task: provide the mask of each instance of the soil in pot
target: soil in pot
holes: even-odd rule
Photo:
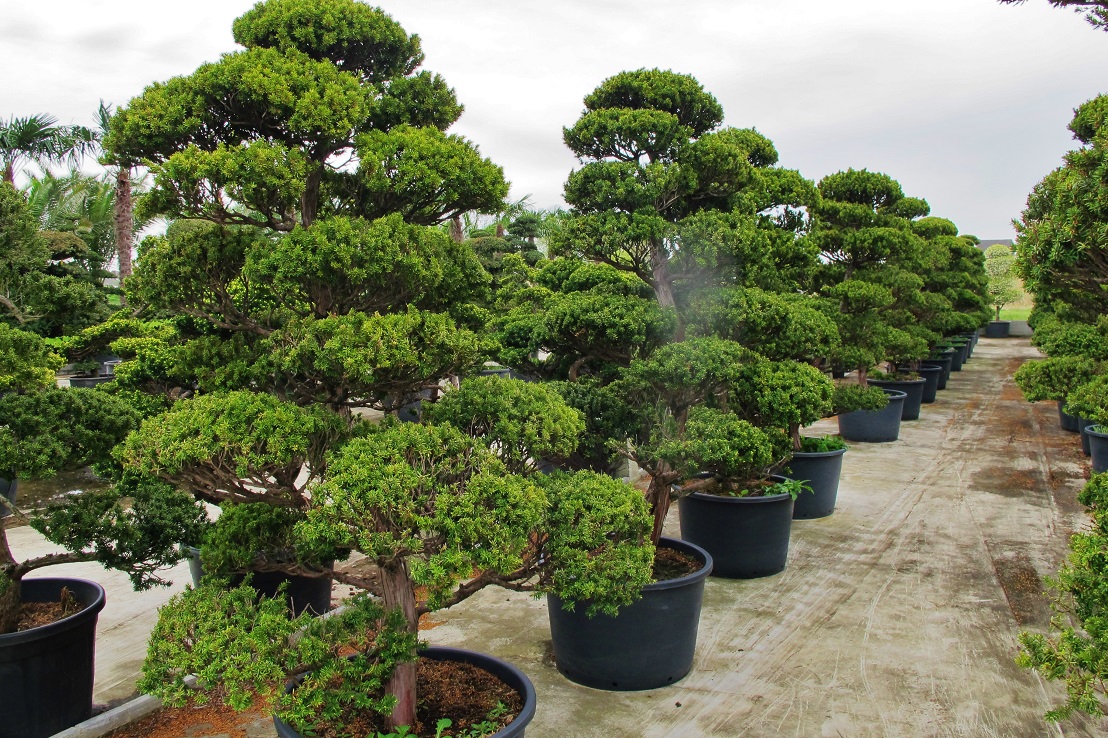
[[[417,664],[417,722],[410,735],[421,738],[434,738],[438,721],[445,718],[452,722],[446,734],[455,735],[478,727],[478,735],[501,736],[523,736],[525,727],[534,716],[535,694],[529,680],[515,667],[484,654],[457,649],[432,647],[424,650]],[[383,717],[371,712],[351,712],[340,719],[346,734],[371,736],[388,732]],[[278,718],[273,719],[280,738],[296,738],[300,735]],[[327,726],[314,726],[312,738],[336,738],[337,733]]]
[[[272,710],[257,701],[241,713],[216,702],[201,706],[163,707],[152,714],[107,734],[104,738],[181,738],[185,736],[221,736],[227,738],[252,738],[259,735],[272,735]]]

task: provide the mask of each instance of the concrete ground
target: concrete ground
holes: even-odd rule
[[[460,646],[490,653],[515,663],[534,680],[540,700],[529,738],[725,736],[824,738],[1108,736],[1108,721],[1075,720],[1058,727],[1045,724],[1041,714],[1060,699],[1062,689],[1014,666],[1020,629],[1045,630],[1050,616],[1042,582],[1065,556],[1068,535],[1085,520],[1075,498],[1088,471],[1076,435],[1061,432],[1054,404],[1026,404],[1010,376],[1023,361],[1038,355],[1025,339],[981,339],[973,358],[917,421],[905,423],[899,441],[886,444],[853,444],[845,457],[837,511],[826,519],[795,523],[788,567],[781,575],[750,581],[708,580],[694,671],[675,686],[641,693],[610,693],[581,687],[563,679],[551,663],[546,603],[521,594],[489,589],[434,618],[442,623],[423,634],[431,644]],[[98,633],[96,701],[104,702],[130,693],[144,652],[144,641],[167,590],[133,594],[125,578],[89,564],[52,569],[99,580],[110,590]],[[22,528],[9,531],[17,556],[44,549],[34,532]],[[178,590],[189,579],[183,563],[172,574]],[[812,428],[814,434],[835,432],[834,420]]]

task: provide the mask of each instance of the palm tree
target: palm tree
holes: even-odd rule
[[[23,118],[13,117],[7,120],[0,120],[0,164],[3,168],[3,179],[14,186],[16,172],[27,163],[33,163],[44,169],[53,164],[67,162],[75,163],[95,147],[95,136],[89,129],[81,126],[59,126],[55,117],[43,113]]]
[[[113,175],[115,180],[114,221],[115,248],[118,256],[118,271],[121,289],[125,279],[132,274],[132,258],[135,227],[132,177],[134,162],[115,160],[108,160],[106,153],[102,163],[114,169]],[[98,138],[101,139],[108,134],[111,126],[112,106],[101,100],[97,114]]]

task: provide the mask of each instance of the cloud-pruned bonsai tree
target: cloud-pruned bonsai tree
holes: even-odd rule
[[[745,267],[752,271],[774,260],[764,254],[780,255],[778,270],[762,270],[779,280],[790,260],[806,265],[789,237],[803,218],[801,209],[814,195],[814,189],[795,172],[774,167],[778,155],[771,142],[753,129],[722,128],[723,112],[717,100],[692,77],[670,71],[641,69],[611,76],[585,98],[585,111],[576,123],[564,131],[565,142],[583,164],[566,181],[565,198],[574,208],[554,244],[562,253],[572,253],[632,273],[651,288],[662,310],[676,310],[682,284],[713,284]],[[684,318],[679,314],[676,340],[684,337]],[[733,262],[731,270],[720,271],[721,262]]]
[[[990,304],[995,310],[995,320],[999,321],[1001,310],[1009,304],[1019,299],[1022,293],[1017,284],[1015,272],[1016,260],[1015,256],[1008,246],[1001,244],[996,244],[985,250],[985,270],[988,277],[988,283],[986,289]]]
[[[536,270],[514,262],[514,273],[499,290],[493,325],[498,346],[497,355],[502,362],[528,375],[543,379],[574,380],[588,376],[609,374],[613,367],[625,365],[634,358],[646,355],[671,338],[675,325],[675,315],[660,308],[648,286],[636,277],[607,265],[588,263],[578,259],[562,257],[542,263]]]
[[[1028,198],[1027,205],[1016,225],[1017,233],[1015,248],[1018,258],[1017,269],[1027,291],[1034,296],[1037,310],[1053,312],[1069,320],[1091,323],[1108,311],[1108,299],[1102,286],[1108,275],[1108,244],[1104,232],[1105,216],[1100,204],[1105,192],[1104,170],[1108,160],[1108,145],[1104,124],[1108,117],[1108,96],[1102,95],[1084,103],[1075,110],[1069,128],[1080,146],[1066,154],[1061,165],[1037,184]]]
[[[148,477],[119,477],[110,489],[86,493],[42,510],[23,512],[10,498],[0,495],[0,508],[23,517],[49,540],[64,547],[67,552],[18,561],[8,544],[4,528],[0,524],[0,634],[16,631],[21,615],[21,582],[28,573],[57,564],[92,560],[127,573],[137,589],[163,583],[156,571],[177,561],[177,542],[195,536],[203,513],[192,500]],[[100,391],[55,387],[53,370],[61,364],[61,358],[49,352],[38,336],[0,325],[0,409],[6,421],[0,429],[0,448],[4,461],[0,474],[4,479],[49,477],[59,470],[109,462],[111,449],[139,422],[138,414],[125,402]]]
[[[117,111],[103,146],[120,159],[149,162],[155,183],[143,206],[151,213],[174,219],[165,236],[146,240],[128,288],[128,304],[146,316],[164,318],[176,333],[129,334],[112,343],[127,360],[118,369],[117,385],[193,401],[146,425],[139,441],[131,441],[122,457],[130,468],[148,469],[204,500],[247,505],[255,501],[301,513],[307,508],[307,485],[295,482],[302,466],[313,484],[324,472],[326,449],[347,439],[363,408],[392,411],[481,361],[484,343],[477,333],[487,315],[470,303],[484,294],[488,280],[473,252],[434,226],[463,211],[497,211],[507,190],[502,171],[462,138],[445,132],[462,110],[443,78],[421,70],[421,43],[380,10],[351,0],[271,0],[258,4],[234,23],[234,38],[244,47],[188,74],[151,87]],[[186,440],[197,429],[204,444]],[[321,574],[315,560],[306,569]]]
[[[1065,404],[1066,412],[1086,420],[1095,425],[1108,425],[1108,375],[1101,374],[1094,377],[1087,382],[1076,387],[1066,396]]]
[[[834,314],[843,344],[832,360],[838,367],[858,370],[858,382],[865,387],[869,369],[884,360],[894,363],[916,360],[926,355],[930,335],[923,330],[913,312],[922,302],[923,279],[917,274],[926,253],[922,240],[913,229],[913,222],[930,212],[924,200],[905,196],[899,184],[886,174],[851,169],[826,176],[819,184],[821,198],[813,213],[813,225],[808,239],[822,254],[823,267],[816,280],[825,295],[839,305]]]
[[[1064,401],[1070,393],[1102,372],[1102,365],[1099,361],[1081,356],[1059,356],[1040,360],[1026,361],[1015,373],[1014,378],[1029,403],[1043,400]]]

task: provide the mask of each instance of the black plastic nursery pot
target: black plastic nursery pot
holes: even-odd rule
[[[686,541],[662,538],[658,546],[670,548],[693,557],[703,564],[698,571],[680,578],[652,583],[646,586],[640,599],[620,609],[615,617],[599,613],[591,618],[586,615],[587,603],[578,603],[573,611],[565,610],[561,599],[552,593],[546,598],[555,660],[558,671],[569,680],[588,687],[612,691],[635,691],[659,688],[675,683],[688,674],[692,667],[697,637],[705,581],[713,569],[713,557],[701,547]]]
[[[1086,427],[1085,434],[1089,441],[1092,471],[1096,473],[1108,471],[1108,425],[1091,425]]]
[[[315,614],[322,614],[330,610],[333,579],[329,576],[321,577],[311,577],[274,571],[252,572],[251,585],[262,596],[268,598],[275,597],[281,584],[288,582],[285,598],[294,614],[299,615],[308,610]],[[199,549],[186,545],[190,572],[194,586],[198,586],[204,575]],[[242,583],[245,575],[235,575],[231,577],[231,586],[237,586]]]
[[[507,725],[495,733],[490,734],[489,738],[524,738],[527,725],[533,720],[537,703],[537,697],[533,684],[525,674],[513,665],[489,655],[462,649],[443,647],[430,647],[419,651],[421,658],[470,664],[492,674],[518,693],[523,698],[523,706],[517,716]],[[302,738],[302,735],[275,715],[273,720],[279,738]],[[290,691],[298,685],[300,681],[294,681],[286,685],[286,692]]]
[[[860,442],[890,442],[898,440],[904,401],[907,397],[906,393],[896,390],[884,389],[889,398],[888,405],[877,411],[859,410],[838,415],[839,434],[844,440]]]
[[[78,613],[50,624],[15,633],[0,635],[0,738],[47,738],[92,717],[95,634],[98,615],[105,605],[105,590],[98,584],[86,580],[62,578],[23,579],[22,599],[27,602],[57,601],[64,586],[86,607]]]
[[[1010,334],[1011,321],[992,321],[986,326],[985,333],[985,338],[1007,338]]]
[[[950,347],[954,349],[951,355],[952,360],[951,365],[951,371],[954,372],[961,371],[966,358],[965,343],[957,343]]]
[[[835,509],[843,458],[847,448],[824,452],[795,452],[793,457],[783,471],[784,477],[808,483],[812,491],[802,491],[794,502],[792,519],[797,520],[805,520],[822,518],[831,515]]]
[[[932,366],[940,368],[941,372],[937,381],[937,390],[945,390],[951,373],[952,355],[952,350],[950,353],[932,357],[923,362],[921,366]]]
[[[1065,403],[1061,400],[1057,402],[1060,424],[1061,429],[1068,432],[1076,433],[1080,433],[1080,426],[1077,417],[1065,412]]]
[[[941,366],[937,366],[922,364],[915,372],[924,380],[924,384],[922,392],[921,401],[924,404],[930,404],[935,402],[937,398],[938,384],[942,374],[943,370]],[[909,373],[911,370],[900,370],[904,373]]]
[[[736,579],[751,579],[774,575],[786,567],[794,503],[790,494],[755,497],[734,497],[697,493],[692,493],[679,499],[681,538],[705,549],[714,559],[713,576]],[[771,476],[773,482],[787,481],[784,476]]]
[[[926,380],[922,378],[911,380],[868,380],[869,384],[884,389],[895,390],[905,393],[906,397],[903,404],[901,420],[915,420],[919,418]]]
[[[108,376],[74,377],[69,377],[69,386],[73,388],[95,388],[101,384],[114,380],[114,375]]]
[[[1083,454],[1086,456],[1091,456],[1091,446],[1089,436],[1087,431],[1089,426],[1095,425],[1092,421],[1078,416],[1078,423],[1080,435]]]

